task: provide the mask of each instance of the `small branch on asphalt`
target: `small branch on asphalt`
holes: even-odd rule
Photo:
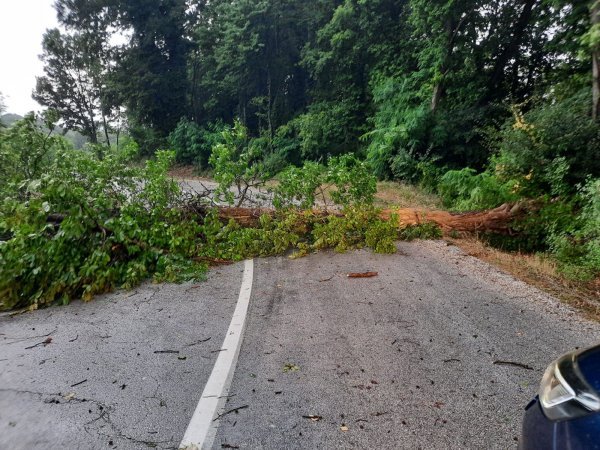
[[[528,370],[534,370],[534,368],[528,365],[521,363],[509,361],[508,361],[497,360],[492,363],[495,365],[505,365],[519,367]]]
[[[208,337],[208,338],[200,340],[197,341],[190,344],[186,345],[186,347],[189,347],[197,345],[208,341],[212,338],[210,337]]]
[[[50,336],[58,331],[58,328],[55,328],[54,330],[46,334],[34,336],[24,337],[11,337],[3,335],[3,339],[8,339],[14,341],[6,344],[8,345],[20,342],[27,340],[45,337],[49,337]]]
[[[347,276],[349,278],[367,278],[374,277],[378,275],[378,272],[365,272],[361,273],[348,273]]]
[[[83,380],[74,384],[70,385],[70,387],[75,387],[80,385],[88,381],[86,378],[85,380]]]
[[[28,347],[25,347],[25,349],[31,349],[37,347],[41,345],[46,346],[52,342],[52,337],[49,337],[43,341]]]
[[[213,422],[216,421],[222,417],[223,417],[231,413],[235,413],[237,414],[240,410],[245,409],[249,407],[249,405],[244,405],[236,408],[234,408],[223,413],[218,415],[213,421]]]
[[[158,350],[153,352],[155,354],[177,354],[180,352],[177,350]]]

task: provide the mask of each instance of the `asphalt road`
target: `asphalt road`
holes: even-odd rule
[[[546,364],[562,353],[600,341],[600,324],[589,322],[555,300],[440,241],[401,243],[396,255],[376,255],[364,250],[340,255],[328,251],[293,261],[284,257],[255,260],[251,301],[241,351],[221,418],[215,422],[214,448],[306,449],[311,448],[516,448],[523,408],[535,392]],[[212,270],[206,283],[156,286],[148,284],[134,291],[108,295],[86,304],[80,303],[14,316],[0,316],[0,449],[178,448],[220,351],[239,295],[243,263]],[[377,271],[374,278],[348,279],[347,272]]]

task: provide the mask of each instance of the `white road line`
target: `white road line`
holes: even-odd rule
[[[246,259],[239,297],[233,316],[218,357],[179,448],[188,450],[207,449],[211,448],[216,435],[218,424],[216,420],[224,405],[232,380],[240,349],[246,322],[246,318],[252,287],[254,262]]]

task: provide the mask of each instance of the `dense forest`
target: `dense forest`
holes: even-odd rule
[[[127,128],[147,153],[171,143],[178,151],[178,160],[206,165],[211,150],[210,135],[240,119],[274,164],[297,163],[351,152],[367,158],[380,178],[419,179],[418,163],[431,162],[437,167],[484,169],[499,152],[508,159],[537,143],[527,143],[511,132],[515,124],[536,129],[538,145],[556,145],[548,151],[529,148],[530,157],[562,158],[569,167],[567,179],[579,183],[588,175],[598,176],[600,165],[597,133],[591,120],[600,114],[597,43],[598,7],[587,1],[548,0],[431,2],[411,0],[338,1],[334,0],[219,0],[213,1],[155,0],[57,0],[56,7],[64,31],[49,29],[44,38],[45,76],[39,78],[34,97],[42,104],[58,111],[66,127],[76,129],[94,141],[110,142],[108,135],[126,116]]]
[[[86,136],[102,161],[103,148],[135,147],[139,156],[150,158],[162,149],[172,149],[178,163],[195,165],[199,171],[215,170],[219,148],[236,147],[231,157],[244,156],[243,166],[259,165],[269,175],[293,173],[293,167],[336,164],[346,156],[378,178],[416,184],[439,195],[449,209],[464,211],[491,208],[507,202],[529,201],[533,212],[515,227],[515,238],[503,238],[505,248],[551,252],[570,276],[591,279],[600,272],[600,6],[599,0],[430,1],[404,0],[56,0],[56,9],[61,28],[47,31],[43,40],[45,75],[38,78],[34,98],[48,109],[49,121]],[[4,147],[20,137],[15,130],[3,136]],[[20,124],[20,136],[27,132],[26,124]]]

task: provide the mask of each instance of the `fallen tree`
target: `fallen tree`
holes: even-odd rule
[[[433,210],[422,208],[407,208],[385,209],[379,213],[379,217],[384,220],[389,220],[393,215],[397,216],[400,228],[428,223],[434,223],[446,232],[454,231],[461,232],[491,232],[501,234],[515,234],[514,223],[529,213],[534,211],[538,208],[534,202],[529,201],[502,205],[490,210],[461,213],[453,213],[441,210]],[[257,226],[262,215],[274,215],[276,210],[269,208],[219,207],[219,218],[223,221],[233,220],[242,226],[247,227]],[[333,215],[338,216],[344,215],[338,210],[324,210],[318,209],[312,211],[315,215],[324,217]]]

